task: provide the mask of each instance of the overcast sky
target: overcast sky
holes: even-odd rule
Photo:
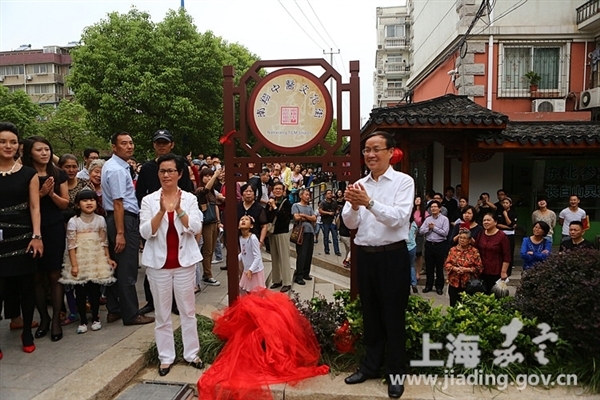
[[[360,60],[361,96],[361,118],[368,117],[373,101],[373,77],[376,43],[375,19],[376,7],[403,5],[404,0],[185,0],[185,8],[192,17],[200,32],[210,30],[227,41],[240,43],[264,60],[296,58],[324,58],[329,61],[331,56],[323,54],[323,50],[337,52],[338,48],[341,54],[333,56],[333,66],[343,75],[344,83],[349,81],[349,60]],[[134,5],[140,10],[149,12],[155,22],[162,21],[168,9],[178,9],[181,0],[61,0],[0,0],[0,51],[13,50],[24,44],[31,44],[33,48],[41,48],[46,45],[65,45],[71,41],[79,41],[83,28],[104,19],[107,13],[115,11],[125,13]],[[299,25],[309,34],[304,33]]]

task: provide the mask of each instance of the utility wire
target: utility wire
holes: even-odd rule
[[[333,43],[334,47],[339,48],[325,27],[318,16],[318,15],[314,10],[309,0],[307,0],[307,2],[312,12],[315,16],[317,20],[327,35],[331,41]]]
[[[281,0],[278,0],[279,3],[287,13],[298,26],[311,40],[319,49],[322,49],[322,46],[319,45],[306,31],[298,22],[293,16],[287,9],[283,4]]]
[[[507,15],[511,13],[522,6],[527,3],[528,0],[520,0],[519,2],[508,9],[503,13],[498,16],[492,21],[479,29],[477,32],[473,33],[473,35],[477,35],[481,33],[488,28],[492,24],[490,23],[494,23]],[[495,4],[495,0],[494,3],[492,4]]]
[[[429,34],[425,39],[421,45],[417,49],[413,51],[413,55],[419,51],[421,47],[427,43],[427,41],[431,35],[435,32],[437,28],[444,20],[449,13],[454,9],[456,5],[458,0],[456,0],[454,3],[448,10],[433,29],[431,29]]]
[[[297,1],[298,0],[294,0],[294,2],[302,14],[306,19],[310,25],[317,34],[326,45],[326,47],[330,47],[332,46],[328,46],[328,44],[327,40],[324,39],[315,27],[299,5]]]

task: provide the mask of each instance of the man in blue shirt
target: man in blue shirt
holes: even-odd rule
[[[107,322],[114,322],[122,317],[124,325],[136,325],[154,322],[154,318],[138,313],[138,299],[135,285],[137,280],[140,236],[139,231],[139,208],[130,172],[130,168],[127,162],[132,156],[134,151],[134,146],[131,136],[126,132],[117,132],[111,138],[113,155],[105,164],[102,170],[102,196],[103,206],[107,213],[107,233],[111,258],[116,261],[117,265],[115,272],[117,283],[107,288],[107,307],[108,311]]]

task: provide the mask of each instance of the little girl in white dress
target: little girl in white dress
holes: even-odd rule
[[[100,286],[112,284],[116,281],[113,275],[113,271],[117,264],[110,257],[109,253],[105,219],[99,215],[95,213],[98,203],[98,195],[93,191],[84,189],[78,193],[75,199],[75,208],[78,215],[70,219],[67,225],[67,251],[64,256],[62,276],[59,280],[62,284],[75,286],[77,308],[81,323],[77,329],[77,333],[87,333],[86,296],[89,300],[92,313],[92,330],[96,331],[101,329],[99,314]]]
[[[254,221],[252,217],[246,215],[241,217],[238,227],[240,231],[239,241],[240,251],[238,258],[243,267],[243,272],[239,284],[241,293],[248,293],[257,288],[265,288],[264,267],[260,247],[260,243],[257,237],[251,231],[254,225]]]

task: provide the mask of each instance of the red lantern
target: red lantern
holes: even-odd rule
[[[334,343],[337,350],[341,353],[354,353],[355,350],[354,345],[358,338],[350,332],[350,325],[347,319],[340,327],[336,329],[334,336]]]
[[[390,159],[390,164],[396,164],[402,161],[403,157],[403,153],[401,149],[397,148],[394,148],[392,157]]]

